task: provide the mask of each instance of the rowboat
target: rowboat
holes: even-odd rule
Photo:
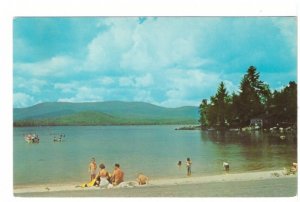
[[[39,136],[35,134],[28,134],[24,136],[25,141],[28,143],[39,143]]]

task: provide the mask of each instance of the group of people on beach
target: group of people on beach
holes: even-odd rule
[[[108,172],[105,168],[105,166],[102,162],[99,166],[99,171],[97,174],[97,166],[95,158],[92,158],[92,159],[89,165],[90,180],[93,181],[95,181],[93,185],[96,186],[104,187],[109,185],[110,184],[115,186],[120,184],[120,183],[124,181],[124,172],[121,170],[120,165],[121,164],[115,163],[113,172],[112,173],[112,174]]]
[[[92,184],[92,186],[107,187],[111,187],[116,186],[123,182],[124,182],[124,173],[121,169],[119,163],[115,163],[114,168],[114,169],[111,174],[105,169],[105,165],[103,163],[99,164],[99,170],[97,174],[97,164],[95,158],[92,158],[90,163],[89,166],[90,179]],[[148,183],[148,177],[140,173],[138,176],[137,181],[139,185],[144,185],[144,184]]]
[[[192,162],[190,158],[188,157],[186,161],[187,172],[187,176],[191,176],[191,168]],[[180,166],[181,168],[182,163],[181,159],[180,162],[179,160],[177,164],[179,168]]]
[[[91,181],[89,186],[109,187],[113,187],[118,185],[123,182],[124,182],[124,172],[120,169],[120,164],[116,163],[115,162],[114,169],[111,174],[105,169],[105,165],[103,163],[99,164],[99,170],[97,174],[97,164],[95,158],[92,158],[90,163],[89,165],[90,181]],[[148,183],[149,179],[149,178],[141,173],[139,173],[137,179],[136,179],[139,185],[143,185]],[[191,176],[192,171],[191,170],[192,164],[192,160],[188,157],[186,160],[187,176]],[[289,173],[291,173],[295,174],[297,170],[297,163],[293,163]],[[229,170],[229,163],[227,162],[223,162],[223,167],[226,172],[230,171]],[[182,163],[181,159],[177,164],[177,165],[180,169],[182,165]]]
[[[186,161],[187,175],[187,176],[191,176],[191,168],[192,162],[190,158],[188,157]],[[226,172],[229,172],[229,163],[227,162],[223,162],[223,167]],[[177,164],[180,169],[182,164],[182,163],[181,159]]]

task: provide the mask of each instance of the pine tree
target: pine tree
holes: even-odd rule
[[[206,129],[208,127],[208,123],[207,114],[208,108],[209,106],[207,102],[207,99],[203,99],[202,102],[199,107],[199,111],[200,117],[199,121],[202,129]]]
[[[224,82],[221,82],[218,88],[216,95],[211,97],[210,102],[211,100],[211,104],[209,106],[207,111],[208,115],[207,114],[208,125],[212,127],[217,127],[222,128],[226,127],[227,123],[228,113],[228,105],[229,97],[227,91],[225,87]]]
[[[259,74],[254,66],[250,66],[248,69],[241,82],[240,89],[240,94],[238,99],[238,103],[239,107],[238,116],[243,126],[249,125],[250,121],[251,118],[255,118],[256,116],[260,116],[264,111],[265,105],[268,101],[270,99],[271,95],[268,85],[263,83],[259,78]]]

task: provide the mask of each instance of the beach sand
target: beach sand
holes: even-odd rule
[[[149,184],[141,186],[132,186],[136,183],[130,181],[123,183],[128,186],[118,188],[106,189],[101,189],[97,187],[91,187],[87,188],[75,187],[81,183],[74,184],[62,185],[45,184],[43,185],[16,187],[14,189],[14,195],[18,197],[245,197],[292,197],[297,195],[297,175],[285,175],[280,171],[266,171],[262,172],[256,172],[229,174],[215,175],[213,176],[187,177],[172,179],[164,179],[150,180]]]

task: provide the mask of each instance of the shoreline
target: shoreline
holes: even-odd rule
[[[282,170],[275,170],[271,171],[245,172],[243,173],[225,174],[206,176],[188,177],[164,179],[158,179],[150,180],[148,184],[139,186],[133,181],[126,181],[122,187],[115,187],[111,189],[101,189],[101,191],[110,190],[110,192],[114,192],[114,190],[129,190],[126,188],[141,188],[152,189],[164,187],[168,187],[175,188],[180,186],[184,186],[199,185],[215,183],[219,184],[220,182],[224,183],[245,182],[270,180],[279,179],[284,179],[288,180],[291,179],[297,179],[297,175],[284,175]],[[82,188],[77,186],[83,183],[79,183],[73,184],[70,183],[66,184],[44,184],[36,185],[32,186],[28,185],[20,187],[16,186],[12,189],[15,196],[29,195],[30,196],[39,193],[49,196],[56,193],[76,192],[80,195],[86,195],[87,191],[100,191],[100,187],[92,187]]]

